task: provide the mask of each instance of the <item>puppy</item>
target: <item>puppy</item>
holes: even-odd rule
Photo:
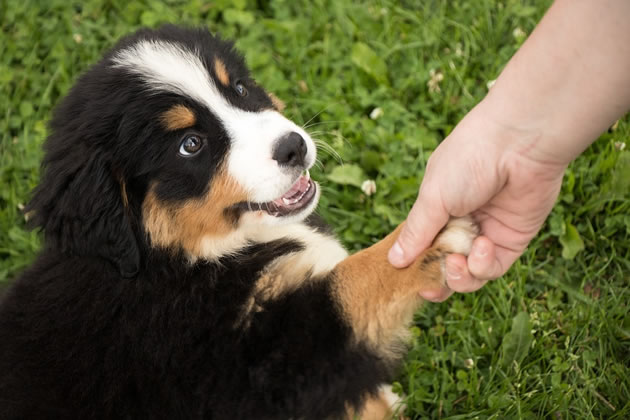
[[[203,30],[165,26],[156,30],[142,30],[122,40],[84,75],[56,109],[45,146],[44,174],[27,211],[45,235],[44,247],[34,264],[13,284],[0,305],[0,419],[269,419],[384,418],[391,414],[392,393],[383,387],[404,351],[407,326],[420,302],[418,291],[444,280],[444,257],[451,252],[467,254],[478,230],[468,219],[453,219],[430,248],[408,269],[394,269],[385,257],[399,230],[369,248],[350,257],[335,238],[312,215],[321,192],[307,171],[315,163],[316,149],[308,133],[282,115],[282,103],[256,83],[232,45]]]

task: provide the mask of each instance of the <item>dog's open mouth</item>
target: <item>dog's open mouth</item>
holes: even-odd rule
[[[239,208],[252,211],[264,211],[273,216],[279,217],[297,213],[309,205],[315,196],[316,190],[316,184],[310,178],[309,172],[305,171],[283,195],[274,200],[262,203],[243,202],[238,204]]]

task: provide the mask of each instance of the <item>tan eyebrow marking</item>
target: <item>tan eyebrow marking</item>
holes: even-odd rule
[[[229,86],[230,82],[229,77],[229,75],[226,69],[225,65],[222,60],[216,57],[215,56],[214,63],[214,68],[216,76],[221,83],[225,86]]]
[[[269,96],[275,109],[280,112],[283,112],[286,106],[284,102],[278,98],[274,93],[268,92],[268,96]]]
[[[175,105],[161,115],[161,121],[168,131],[172,131],[190,127],[194,125],[196,121],[195,115],[191,109],[183,105]]]

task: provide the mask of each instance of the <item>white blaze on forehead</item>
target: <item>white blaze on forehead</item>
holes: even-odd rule
[[[153,89],[172,92],[190,97],[203,104],[208,105],[212,104],[213,108],[226,108],[221,111],[230,112],[230,108],[210,79],[206,68],[203,64],[198,55],[176,44],[160,41],[143,40],[126,49],[122,50],[113,57],[114,66],[123,68],[130,72],[143,76],[143,81]]]
[[[142,76],[144,82],[152,89],[171,92],[188,97],[203,105],[220,120],[231,139],[231,149],[228,159],[228,171],[246,189],[251,193],[251,200],[261,202],[273,200],[289,189],[294,180],[281,172],[276,162],[271,159],[274,143],[281,137],[291,132],[297,132],[305,139],[308,149],[306,160],[310,167],[315,158],[315,147],[309,136],[299,127],[274,110],[263,110],[259,112],[246,111],[233,106],[221,93],[209,74],[198,53],[190,50],[182,45],[158,40],[143,40],[117,53],[112,59],[114,66]]]

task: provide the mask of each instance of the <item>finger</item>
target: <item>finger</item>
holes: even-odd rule
[[[481,280],[488,280],[495,279],[501,276],[504,272],[503,268],[500,263],[496,258],[496,248],[494,243],[488,238],[484,236],[479,236],[474,240],[472,248],[467,260],[468,269],[472,276]]]
[[[446,262],[446,281],[448,288],[455,292],[464,293],[473,292],[484,286],[487,282],[487,280],[478,279],[470,273],[465,256],[458,254],[452,254],[447,257]]]
[[[475,239],[471,252],[467,259],[468,265],[468,269],[472,276],[478,279],[485,280],[492,280],[502,276],[520,255],[521,253],[496,245],[488,238],[483,235]]]
[[[421,189],[420,193],[410,212],[406,221],[395,243],[390,250],[388,254],[388,258],[391,264],[396,267],[401,268],[408,266],[418,257],[423,250],[429,247],[438,232],[445,226],[449,219],[448,213],[439,205],[431,204],[442,202],[438,198],[432,197],[428,197]]]
[[[534,222],[511,227],[495,217],[480,218],[479,215],[475,215],[480,223],[482,231],[489,241],[493,243],[495,248],[495,259],[501,268],[495,267],[494,272],[480,272],[475,274],[482,276],[495,278],[500,276],[505,273],[516,260],[517,260],[527,247],[532,238],[536,235],[540,227]]]
[[[435,302],[440,302],[444,301],[450,297],[454,293],[447,286],[436,284],[435,287],[429,288],[424,289],[419,293],[422,298],[428,301]]]

